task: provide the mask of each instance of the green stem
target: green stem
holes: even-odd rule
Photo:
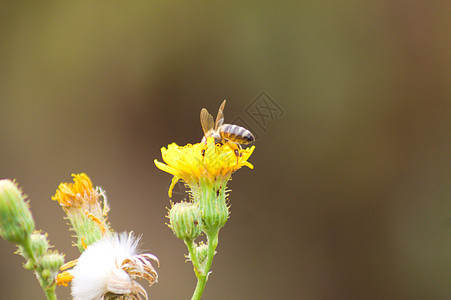
[[[203,277],[198,277],[198,279],[197,283],[196,288],[192,297],[191,300],[196,300],[200,299],[202,295],[206,284],[207,278],[206,276],[201,276]]]
[[[44,289],[45,294],[48,300],[57,300],[56,293],[55,295],[55,290],[56,286],[54,285],[50,287]]]
[[[218,230],[212,233],[211,234],[207,233],[208,242],[207,261],[207,262],[205,266],[204,273],[207,277],[208,275],[208,273],[212,264],[213,259],[215,252],[215,250],[218,244],[218,240],[219,228]]]
[[[197,277],[199,277],[200,274],[199,274],[201,270],[199,265],[196,252],[194,246],[195,244],[193,240],[190,240],[186,239],[184,241],[188,249],[190,256],[190,258],[192,262],[196,276]]]
[[[197,283],[196,288],[192,297],[191,300],[197,300],[201,299],[208,277],[209,271],[212,264],[213,259],[215,252],[215,250],[218,244],[218,237],[219,229],[211,233],[207,233],[208,242],[207,255],[207,261],[202,271],[195,274],[198,279]]]
[[[34,254],[32,250],[31,241],[30,237],[29,239],[28,237],[23,243],[21,246],[24,251],[26,258],[30,260],[32,264],[34,269],[36,268],[36,259]]]
[[[41,273],[43,269],[38,266],[37,260],[31,246],[31,241],[29,238],[22,244],[22,248],[26,257],[27,258],[31,261],[32,265],[32,269],[36,274],[38,280],[48,300],[57,300],[57,298],[55,292],[56,284],[53,284],[49,286],[46,286],[46,283]]]

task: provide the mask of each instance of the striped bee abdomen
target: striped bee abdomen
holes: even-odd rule
[[[222,139],[226,139],[236,143],[243,144],[247,144],[253,142],[255,139],[251,132],[248,130],[240,126],[231,124],[224,124],[220,126],[218,130]]]

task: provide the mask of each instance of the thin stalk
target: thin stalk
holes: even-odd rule
[[[215,252],[215,250],[218,244],[218,236],[219,230],[214,231],[216,232],[211,233],[207,233],[208,242],[207,255],[207,261],[202,271],[196,274],[197,279],[198,277],[197,285],[191,300],[197,300],[201,299],[208,277],[209,271],[212,264],[213,259]]]
[[[57,300],[57,298],[55,292],[56,285],[55,284],[49,285],[51,286],[46,286],[46,283],[41,273],[43,269],[38,266],[37,260],[31,246],[31,241],[29,238],[22,244],[22,248],[26,257],[31,261],[33,269],[36,275],[41,287],[43,290],[48,300]]]
[[[196,276],[197,277],[199,277],[200,274],[199,274],[201,270],[199,265],[196,252],[194,248],[195,242],[192,240],[185,239],[184,241],[188,249],[190,256],[190,258],[192,262]]]
[[[44,289],[45,294],[48,300],[57,300],[56,293],[55,295],[55,290],[56,286],[55,285],[51,285],[53,286]]]
[[[201,299],[206,283],[207,279],[207,276],[200,276],[202,277],[198,277],[196,288],[192,297],[191,300],[196,300]]]
[[[26,258],[30,260],[33,266],[33,270],[34,269],[38,266],[36,264],[36,260],[33,250],[32,252],[31,239],[28,237],[21,245]]]

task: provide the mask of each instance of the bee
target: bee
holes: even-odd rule
[[[241,148],[241,144],[248,144],[254,141],[255,139],[252,133],[247,129],[237,125],[231,124],[224,124],[224,115],[223,113],[226,102],[225,99],[220,106],[218,112],[215,123],[213,120],[213,116],[204,108],[201,110],[200,117],[201,125],[204,133],[204,137],[202,138],[202,142],[206,142],[208,137],[215,137],[215,143],[226,144],[233,150],[238,159],[240,155],[239,151]]]

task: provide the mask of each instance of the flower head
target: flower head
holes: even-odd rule
[[[58,201],[61,206],[66,213],[78,237],[77,246],[82,253],[86,247],[98,240],[104,235],[110,231],[109,226],[106,221],[107,215],[109,208],[105,193],[100,187],[94,188],[90,178],[85,173],[72,174],[74,183],[61,183],[52,199]]]
[[[211,184],[217,181],[227,182],[233,173],[242,167],[246,166],[252,169],[253,165],[247,161],[254,150],[255,146],[245,149],[240,150],[240,155],[238,158],[233,150],[226,144],[215,144],[215,138],[209,137],[206,143],[189,144],[185,146],[179,146],[174,143],[170,144],[167,148],[163,147],[161,150],[163,160],[166,164],[160,162],[155,160],[155,165],[161,170],[173,175],[172,183],[169,189],[168,193],[171,198],[172,190],[176,183],[181,179],[187,183],[192,189],[196,186],[203,183]]]
[[[157,257],[151,254],[140,254],[138,250],[139,238],[125,232],[120,234],[113,234],[105,236],[101,239],[91,245],[82,253],[75,266],[72,270],[62,273],[66,280],[63,284],[72,281],[72,295],[75,300],[89,300],[112,299],[141,299],[141,295],[147,300],[147,294],[144,288],[134,280],[137,279],[146,279],[150,285],[157,282],[158,276],[156,271],[150,262],[151,259],[159,264]]]
[[[84,173],[78,174],[72,174],[73,179],[75,183],[60,183],[55,195],[52,198],[52,200],[57,200],[63,208],[79,207],[83,207],[87,204],[93,204],[98,201],[99,194],[98,189],[94,189],[91,181],[89,177]]]
[[[172,190],[176,183],[181,179],[187,183],[190,188],[192,202],[199,204],[198,206],[204,232],[212,232],[224,226],[228,218],[229,212],[226,202],[226,188],[228,180],[230,180],[232,173],[244,166],[246,166],[252,169],[253,167],[248,160],[256,146],[245,149],[241,149],[237,154],[234,149],[227,144],[215,144],[215,139],[212,137],[208,137],[206,143],[189,144],[185,146],[179,146],[174,143],[165,148],[161,149],[163,161],[167,164],[162,163],[155,160],[154,162],[158,168],[173,175],[174,176],[168,193],[171,198]]]

